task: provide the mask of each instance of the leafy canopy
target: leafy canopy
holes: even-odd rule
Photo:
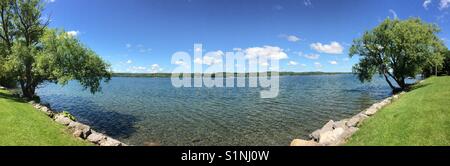
[[[419,18],[412,18],[407,20],[387,19],[378,26],[372,30],[365,32],[362,37],[354,40],[350,52],[351,57],[359,55],[361,61],[352,68],[362,82],[366,81],[370,81],[375,74],[379,74],[385,77],[391,88],[396,89],[395,85],[391,83],[391,79],[396,82],[400,89],[404,89],[407,85],[405,83],[405,79],[409,77],[415,77],[419,74],[426,68],[431,66],[436,67],[441,67],[443,60],[443,54],[446,49],[443,43],[436,34],[440,31],[436,25],[424,23]]]

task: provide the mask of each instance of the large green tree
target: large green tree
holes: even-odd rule
[[[48,28],[49,19],[43,19],[42,13],[45,3],[39,0],[1,0],[0,7],[1,13],[0,46],[2,50],[0,53],[0,74],[1,80],[12,80],[20,86],[25,97],[31,98],[35,97],[35,91],[38,86],[45,82],[49,82],[63,84],[67,84],[69,80],[78,80],[82,86],[94,93],[100,90],[100,85],[101,81],[107,81],[111,78],[110,66],[91,50],[80,43],[77,38],[61,30],[57,30]]]
[[[371,80],[375,74],[379,74],[385,78],[390,87],[394,90],[403,90],[408,86],[404,81],[409,77],[415,77],[425,69],[430,67],[437,68],[441,68],[443,61],[443,54],[446,49],[441,39],[436,35],[440,30],[436,25],[424,23],[418,17],[405,20],[391,19],[385,19],[380,25],[373,29],[364,33],[362,37],[354,40],[350,52],[350,56],[360,56],[360,62],[352,68],[362,82]]]

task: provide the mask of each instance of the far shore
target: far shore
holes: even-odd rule
[[[149,77],[164,78],[168,78],[172,77],[172,73],[113,73],[112,76],[115,77]],[[351,72],[278,72],[279,76],[298,76],[317,75],[329,75],[348,74],[354,74]],[[245,75],[245,77],[249,77],[251,74],[255,74],[260,75],[257,73],[223,73],[223,76],[234,76]],[[200,74],[202,73],[189,73],[193,78],[195,74],[196,75],[205,75],[206,73]],[[216,77],[214,76],[218,73],[214,73],[213,75],[212,73],[212,77]],[[268,72],[268,76],[270,76],[270,72]]]

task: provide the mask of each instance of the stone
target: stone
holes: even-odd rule
[[[342,140],[341,139],[342,134],[346,131],[342,128],[337,128],[337,129],[330,131],[325,132],[320,134],[319,144],[326,145],[335,145]]]
[[[333,129],[339,128],[343,128],[344,129],[348,128],[346,124],[348,121],[347,119],[343,119],[345,120],[338,121],[333,124]]]
[[[72,122],[68,125],[69,129],[73,130],[73,134],[74,136],[79,137],[85,139],[91,134],[91,128],[89,126],[82,124],[78,122]]]
[[[320,137],[321,129],[319,129],[313,132],[313,133],[309,135],[310,139],[312,139],[316,141],[318,141]]]
[[[311,134],[308,136],[312,139],[316,141],[318,141],[320,137],[320,134],[324,132],[331,131],[334,129],[334,123],[336,123],[332,120],[331,120],[325,124],[322,128],[315,131]]]
[[[375,108],[370,108],[368,109],[363,113],[368,116],[372,116],[377,113],[379,109]]]
[[[68,118],[61,114],[58,114],[54,116],[54,118],[55,122],[56,122],[63,125],[67,126],[68,125],[72,122],[74,122],[69,118]]]
[[[107,137],[104,135],[100,133],[93,131],[91,131],[91,133],[87,138],[88,141],[93,143],[95,144],[99,144],[99,145],[105,141],[106,141]]]
[[[291,142],[290,146],[320,146],[320,144],[316,142],[311,140],[309,141],[304,140],[300,139],[295,139]]]
[[[100,145],[101,146],[123,146],[123,144],[119,141],[109,137],[106,137],[106,141],[101,142]]]
[[[360,113],[361,114],[358,114],[352,117],[346,124],[348,127],[357,127],[360,123],[361,125],[361,122],[368,118],[368,116],[364,114]]]
[[[347,140],[349,138],[356,132],[360,129],[355,127],[351,127],[346,129],[345,130],[343,134],[342,134],[338,140],[339,141],[334,144],[335,145],[340,145],[344,144]]]

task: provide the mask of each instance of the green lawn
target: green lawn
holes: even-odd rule
[[[70,146],[93,145],[89,143],[73,137],[65,128],[65,127],[54,122],[43,113],[40,112],[35,109],[29,104],[18,100],[14,98],[6,91],[0,89],[0,146]]]
[[[428,145],[432,146],[443,145],[450,145],[450,77],[434,77],[426,80],[421,84],[415,86],[415,90],[409,92],[396,101],[381,110],[373,117],[363,123],[359,131],[352,136],[347,145],[356,146],[364,145],[373,146],[371,145],[394,146],[400,145],[411,146],[419,146]]]

